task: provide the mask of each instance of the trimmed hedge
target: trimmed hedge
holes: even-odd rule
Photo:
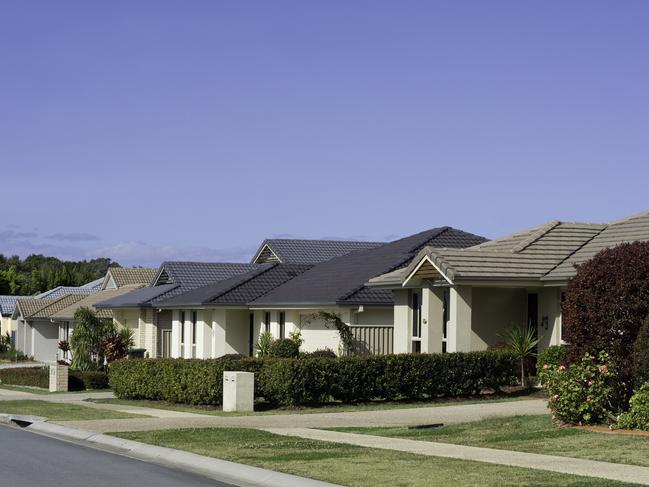
[[[472,352],[445,354],[410,354],[360,357],[293,359],[248,359],[242,360],[220,359],[203,360],[165,359],[123,360],[114,362],[110,369],[110,383],[116,396],[123,399],[143,399],[162,400],[179,403],[219,405],[222,400],[222,373],[227,370],[255,372],[255,395],[277,405],[298,405],[317,404],[337,400],[347,403],[371,400],[416,400],[441,397],[452,397],[474,395],[486,388],[496,388],[515,383],[518,363],[511,354],[496,352]]]
[[[0,383],[11,385],[27,386],[45,388],[49,388],[49,369],[46,367],[31,367],[27,368],[13,368],[0,370]],[[108,378],[107,374],[103,372],[93,371],[76,371],[70,370],[68,378],[68,387],[70,391],[78,391],[90,389],[104,389],[109,387]]]

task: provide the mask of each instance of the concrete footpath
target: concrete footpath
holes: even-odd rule
[[[181,413],[176,417],[139,418],[73,421],[57,421],[58,424],[81,429],[87,429],[99,432],[124,432],[190,428],[227,427],[256,428],[317,428],[391,426],[409,426],[436,423],[447,424],[480,420],[491,417],[548,414],[546,401],[533,399],[501,402],[487,402],[472,404],[381,410],[373,410],[353,412],[293,414],[261,414],[242,416],[212,416],[190,413]],[[120,407],[115,404],[111,409],[135,412],[134,409],[115,409]],[[150,415],[148,409],[141,414]]]
[[[527,453],[521,452],[425,441],[382,437],[377,436],[300,428],[265,428],[264,430],[275,434],[386,450],[397,451],[422,455],[473,461],[556,472],[645,485],[649,485],[649,467],[644,467],[604,462],[561,456]]]

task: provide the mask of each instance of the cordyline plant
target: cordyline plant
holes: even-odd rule
[[[530,325],[524,328],[520,327],[510,328],[503,333],[503,338],[505,339],[507,348],[520,362],[521,382],[521,387],[526,387],[526,383],[525,362],[528,358],[536,355],[536,350],[541,338],[537,337],[536,330]]]

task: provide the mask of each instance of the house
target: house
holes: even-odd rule
[[[57,359],[58,351],[58,326],[53,325],[50,316],[87,296],[83,294],[66,294],[61,296],[36,299],[18,299],[12,317],[17,322],[15,348],[38,361],[54,363]]]
[[[428,245],[444,247],[463,247],[485,242],[484,238],[448,227],[440,227],[389,243],[355,243],[344,247],[333,241],[308,241],[266,240],[249,264],[238,264],[238,268],[228,269],[232,264],[164,263],[153,285],[96,305],[112,309],[116,320],[127,319],[126,326],[139,326],[139,335],[146,338],[139,343],[153,356],[191,357],[206,358],[231,353],[251,355],[261,331],[270,331],[275,338],[286,337],[292,330],[299,329],[304,340],[303,349],[307,351],[322,348],[339,349],[339,334],[314,316],[319,311],[335,312],[358,332],[358,341],[363,342],[367,352],[390,351],[393,319],[392,291],[369,288],[365,284],[371,277],[408,265],[422,247]],[[213,272],[202,284],[194,278],[209,269]],[[216,269],[228,270],[230,275],[216,275]],[[335,250],[327,250],[326,246],[337,246]]]
[[[74,328],[74,313],[81,307],[85,306],[97,311],[100,318],[113,319],[111,310],[96,310],[94,304],[132,291],[149,284],[156,271],[152,269],[135,268],[131,269],[111,268],[105,277],[79,287],[60,286],[37,296],[18,299],[12,315],[16,325],[16,334],[15,345],[17,349],[39,361],[53,362],[61,358],[57,343],[61,340],[68,340]]]
[[[536,328],[543,348],[561,343],[561,306],[563,290],[575,272],[575,264],[583,263],[601,250],[627,242],[649,240],[649,212],[606,224],[574,223],[554,221],[502,238],[463,249],[424,247],[408,266],[370,279],[368,285],[375,290],[392,290],[394,294],[394,349],[396,353],[482,350],[499,345],[502,341],[502,333],[507,327],[530,325]]]
[[[8,332],[12,338],[12,343],[14,343],[15,338],[16,326],[15,321],[12,320],[12,316],[16,303],[18,299],[32,299],[32,296],[22,296],[0,295],[0,332],[3,336]]]

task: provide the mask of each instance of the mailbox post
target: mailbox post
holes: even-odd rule
[[[49,386],[49,392],[68,392],[68,366],[60,365],[50,365]]]
[[[249,412],[254,410],[254,373],[247,372],[225,371],[223,374],[223,411],[228,412]]]

